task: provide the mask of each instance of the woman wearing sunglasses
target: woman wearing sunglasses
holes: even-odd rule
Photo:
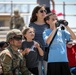
[[[35,31],[35,35],[34,40],[40,43],[40,44],[42,48],[42,50],[46,51],[45,50],[45,46],[46,46],[42,36],[44,30],[48,28],[49,27],[45,24],[44,19],[45,15],[46,17],[46,12],[48,11],[46,11],[44,6],[37,6],[33,9],[32,16],[31,17],[29,26],[34,27]],[[47,71],[47,62],[42,58],[44,57],[39,57],[39,75],[43,75],[43,71],[44,72],[44,75],[46,75]],[[42,70],[42,65],[44,69],[45,70]]]

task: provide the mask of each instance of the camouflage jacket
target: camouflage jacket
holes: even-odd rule
[[[10,29],[13,29],[14,28],[22,30],[25,24],[24,21],[23,17],[19,16],[19,17],[12,16],[11,18],[10,25]]]
[[[22,55],[18,52],[14,51],[16,50],[11,49],[11,47],[8,47],[8,48],[1,52],[0,55],[1,62],[2,66],[2,68],[4,75],[30,75],[30,74],[27,68],[26,67],[26,62]]]

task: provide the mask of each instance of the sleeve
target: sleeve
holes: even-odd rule
[[[46,30],[43,32],[43,37],[45,44],[46,42],[46,38],[47,40],[48,34]]]
[[[69,32],[65,30],[63,30],[63,34],[66,40],[69,41],[71,40],[70,36],[71,36]]]
[[[26,25],[25,24],[24,19],[25,18],[21,17],[22,22],[22,26]]]
[[[23,16],[22,18],[21,16],[21,23],[20,30],[22,30],[25,25],[24,20]]]
[[[13,17],[11,17],[10,24],[10,29],[14,28],[13,27]]]
[[[21,71],[22,75],[30,75],[30,71],[28,70],[26,66],[26,61],[24,57],[21,63]]]
[[[11,57],[6,54],[3,54],[3,56],[2,60],[3,58],[2,63],[2,68],[4,75],[13,75],[11,69],[12,68],[11,61],[12,63]]]

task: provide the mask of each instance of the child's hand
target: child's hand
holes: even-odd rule
[[[23,54],[21,55],[29,54],[30,50],[29,48],[25,48],[24,51],[20,52]]]
[[[34,46],[37,48],[40,48],[40,46],[38,42],[35,42]]]
[[[30,48],[26,48],[24,51],[26,55],[27,54],[30,52]]]

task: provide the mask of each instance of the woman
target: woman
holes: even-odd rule
[[[29,26],[34,27],[35,31],[35,36],[34,40],[38,42],[39,42],[42,47],[42,48],[45,52],[45,47],[46,45],[43,39],[42,35],[44,30],[48,28],[47,24],[45,24],[44,19],[45,15],[46,17],[46,12],[48,11],[46,11],[44,6],[36,6],[33,11],[32,14],[30,21],[30,22]],[[44,57],[39,57],[39,61],[40,59],[39,64],[39,75],[44,75],[41,73],[43,73],[42,69],[42,65],[44,70],[45,75],[47,74],[47,62],[42,58]]]
[[[71,39],[76,39],[76,37],[72,30],[69,28],[68,23],[68,22],[64,20],[60,20],[63,22],[61,22],[65,28],[67,30],[62,30],[57,28],[60,28],[56,26],[58,26],[57,23],[57,16],[53,13],[51,13],[49,14],[44,18],[45,22],[49,25],[49,29],[45,30],[43,33],[43,37],[46,43],[49,45],[49,44],[51,41],[56,31],[58,29],[56,36],[55,37],[49,49],[48,60],[48,68],[47,75],[71,75],[70,72],[68,64],[67,54],[66,47],[66,41],[69,41],[71,37]]]

